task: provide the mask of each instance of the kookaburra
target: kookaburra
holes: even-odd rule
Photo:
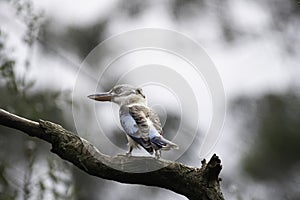
[[[93,94],[88,96],[88,98],[99,101],[110,101],[119,105],[120,107],[119,112],[120,122],[126,134],[128,140],[129,152],[125,155],[130,156],[133,149],[141,146],[148,152],[152,155],[154,151],[156,159],[160,158],[161,153],[160,150],[178,149],[177,145],[166,139],[162,135],[163,132],[161,123],[158,116],[152,109],[147,106],[146,98],[141,88],[137,88],[130,85],[118,85],[114,87],[108,92],[100,94]]]

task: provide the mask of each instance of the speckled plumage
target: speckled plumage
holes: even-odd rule
[[[127,135],[129,147],[129,151],[126,155],[131,155],[132,148],[142,147],[152,155],[154,151],[157,159],[160,157],[160,149],[165,150],[176,149],[179,147],[177,145],[166,139],[162,135],[163,132],[161,123],[158,116],[152,109],[148,107],[146,102],[145,97],[141,88],[136,88],[132,86],[128,85],[119,85],[112,88],[107,95],[103,94],[90,95],[89,97],[96,100],[103,101],[107,101],[108,98],[111,101],[120,105],[119,116],[120,114],[120,122],[124,130]]]

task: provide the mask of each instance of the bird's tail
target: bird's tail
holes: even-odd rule
[[[151,143],[158,147],[159,149],[166,150],[175,149],[179,149],[178,145],[168,140],[161,136],[156,136],[158,137],[154,137],[150,139]]]
[[[162,147],[162,150],[168,150],[175,149],[179,149],[179,146],[176,144],[166,139],[165,138],[166,142],[166,145]]]

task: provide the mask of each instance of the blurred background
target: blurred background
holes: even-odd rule
[[[222,78],[227,100],[227,114],[221,137],[212,153],[216,152],[222,160],[221,184],[225,199],[247,200],[254,199],[300,199],[300,101],[299,97],[300,75],[300,11],[298,0],[256,0],[250,1],[228,0],[164,0],[157,2],[146,0],[79,1],[37,0],[0,0],[0,107],[9,111],[34,120],[45,119],[61,124],[68,129],[76,132],[71,109],[86,110],[85,106],[72,101],[72,91],[75,84],[77,73],[82,61],[95,46],[110,36],[134,29],[148,27],[176,30],[189,36],[201,44],[214,62]],[[49,152],[50,145],[7,128],[0,126],[0,199],[27,199],[76,199],[80,200],[119,199],[187,199],[182,196],[166,190],[152,187],[122,184],[88,176]],[[179,160],[185,164],[200,166],[198,147],[204,137],[199,133],[190,148]],[[180,119],[176,112],[168,114],[164,132],[171,132]],[[96,131],[92,117],[88,112],[84,112],[81,123],[88,125],[84,131],[88,133]],[[118,137],[120,129],[115,129],[110,139],[126,150],[126,139]],[[103,89],[109,89],[113,83],[107,82]]]

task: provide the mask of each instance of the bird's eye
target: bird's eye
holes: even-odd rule
[[[122,92],[121,88],[117,88],[113,91],[117,94],[120,94]]]

